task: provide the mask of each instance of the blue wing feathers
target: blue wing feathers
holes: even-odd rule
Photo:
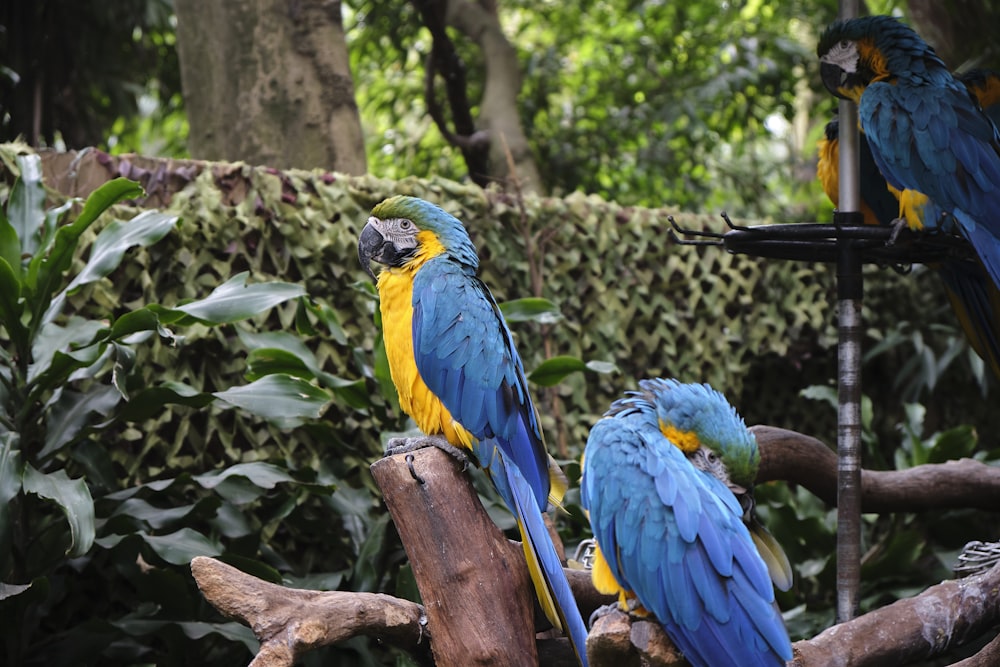
[[[585,649],[587,629],[579,613],[574,596],[563,571],[561,562],[552,542],[530,485],[517,468],[513,466],[504,466],[501,461],[502,471],[498,471],[505,481],[505,486],[509,493],[511,508],[519,518],[522,538],[536,557],[539,568],[549,590],[556,601],[563,627],[578,652],[581,660],[585,660]]]
[[[728,488],[712,476],[695,469],[681,451],[662,436],[655,415],[643,411],[640,400],[633,398],[616,413],[601,420],[592,428],[585,455],[581,499],[590,514],[594,534],[613,573],[625,590],[632,590],[640,603],[660,620],[668,634],[693,664],[717,667],[778,666],[791,658],[791,647],[779,612],[776,608],[768,571],[741,519],[743,512]]]

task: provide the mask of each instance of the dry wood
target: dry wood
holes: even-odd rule
[[[995,511],[1000,507],[1000,468],[971,459],[962,459],[938,464],[927,464],[900,471],[862,471],[862,512],[880,513],[955,508],[973,508]],[[801,485],[830,505],[836,505],[837,473],[837,458],[835,452],[818,439],[792,431],[758,424],[750,428],[760,444],[761,464],[756,482],[783,480]]]
[[[382,594],[292,589],[261,580],[213,558],[197,557],[191,563],[192,573],[205,598],[220,612],[243,622],[251,628],[262,644],[250,667],[289,667],[308,650],[340,642],[358,635],[368,635],[407,650],[423,663],[429,664],[429,639],[424,626],[425,618],[421,605]]]
[[[793,646],[795,654],[794,667],[880,667],[886,665],[902,665],[940,655],[984,634],[1000,620],[1000,564],[982,574],[958,580],[950,580],[931,587],[915,597],[901,600],[839,625],[829,628],[810,640],[797,642]],[[981,662],[978,655],[970,665],[995,665],[997,662]],[[985,651],[996,652],[996,646],[990,644],[979,655],[985,657]]]
[[[427,615],[429,629],[434,638],[432,649],[436,663],[439,667],[481,665],[531,665],[538,663],[535,639],[533,590],[521,550],[510,542],[482,510],[477,495],[461,465],[449,455],[434,446],[384,458],[370,466],[408,555]]]

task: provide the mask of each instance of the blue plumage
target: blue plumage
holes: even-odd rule
[[[791,647],[780,615],[774,604],[774,594],[768,570],[742,520],[743,510],[730,489],[714,475],[695,468],[680,447],[665,436],[665,428],[686,437],[690,434],[733,450],[752,441],[742,421],[722,396],[705,385],[682,384],[672,380],[641,380],[640,389],[618,400],[591,431],[586,447],[580,500],[588,510],[596,541],[620,588],[633,592],[639,603],[657,617],[670,637],[693,665],[745,667],[782,665],[791,658]]]
[[[374,208],[359,240],[359,259],[367,270],[372,259],[388,266],[377,279],[389,367],[400,395],[400,404],[427,434],[443,433],[452,444],[470,449],[515,517],[522,535],[528,567],[542,607],[551,620],[566,632],[582,665],[586,667],[585,645],[587,632],[543,517],[554,480],[562,475],[548,456],[521,362],[502,314],[485,284],[477,277],[478,255],[461,221],[422,199],[401,196],[388,199]]]
[[[874,16],[837,21],[822,34],[818,47],[824,83],[835,95],[857,101],[861,127],[869,142],[877,166],[890,185],[900,190],[914,190],[930,198],[925,222],[929,226],[956,227],[974,248],[996,285],[1000,286],[1000,157],[1000,133],[960,81],[955,78],[936,54],[913,30],[889,16]]]

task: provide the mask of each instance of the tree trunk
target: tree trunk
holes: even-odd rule
[[[504,35],[494,3],[489,0],[448,0],[447,5],[446,21],[480,46],[486,71],[482,98],[480,102],[479,129],[488,132],[490,143],[490,177],[498,182],[510,184],[516,179],[516,187],[525,192],[541,192],[542,188],[540,173],[529,146],[520,118],[517,100],[521,87],[520,66],[515,49]]]
[[[185,100],[190,124],[189,149],[194,158],[246,162],[278,168],[318,168],[362,175],[366,170],[364,146],[351,76],[339,0],[229,0],[225,2],[204,2],[200,0],[174,0],[178,19],[177,40]]]

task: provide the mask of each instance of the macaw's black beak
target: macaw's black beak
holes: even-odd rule
[[[846,72],[840,67],[834,64],[822,62],[820,66],[821,79],[826,89],[836,96],[845,99],[850,99],[843,94],[842,90],[847,82],[848,76]]]
[[[385,240],[382,234],[370,224],[366,224],[359,238],[358,247],[358,258],[363,268],[374,281],[376,277],[370,266],[372,260],[381,261],[385,242]]]

